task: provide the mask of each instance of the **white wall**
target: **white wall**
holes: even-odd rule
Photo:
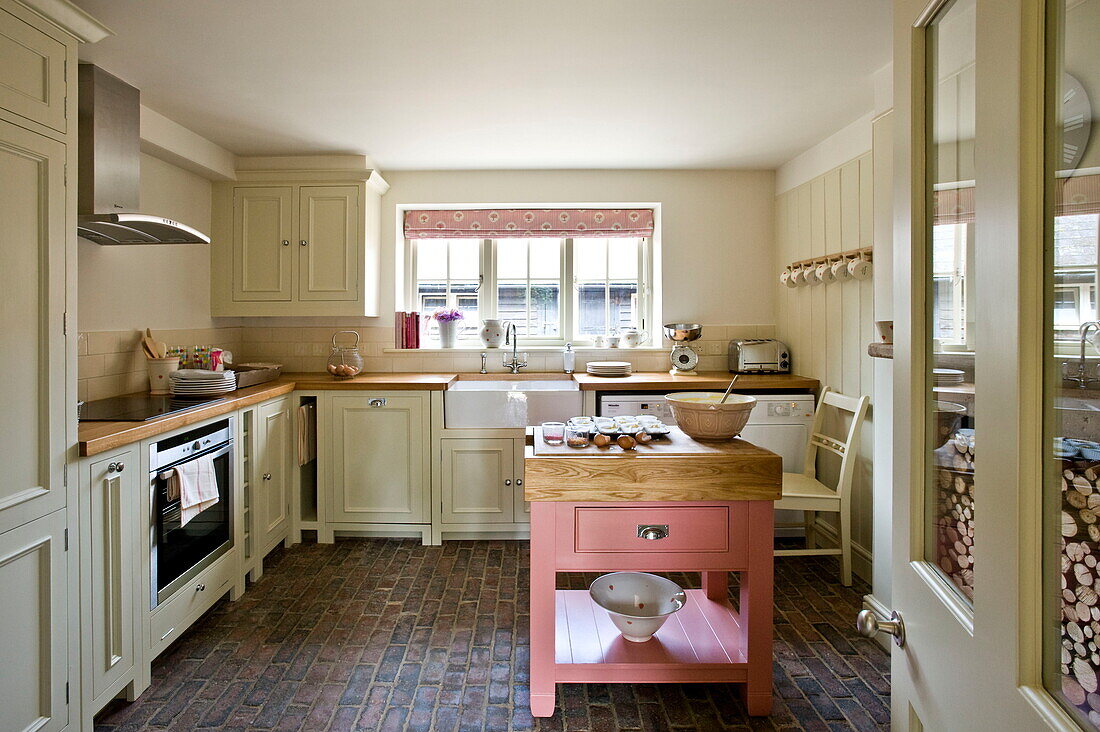
[[[873,242],[873,170],[869,136],[867,147],[856,156],[785,191],[777,197],[777,245],[771,280],[777,292],[777,336],[789,345],[795,372],[820,379],[821,383],[850,396],[873,394],[875,370],[873,360],[867,354],[867,345],[874,337],[873,281],[851,281],[791,289],[776,282],[779,271],[792,261],[868,246]],[[869,581],[872,574],[871,552],[874,530],[872,465],[874,405],[870,417],[857,441],[859,453],[855,471],[852,508],[853,570]],[[836,151],[835,136],[822,144],[827,148],[801,156],[804,160],[829,161]],[[819,456],[818,467],[820,479],[834,486],[838,466]],[[835,515],[822,514],[820,520],[835,524]],[[840,425],[832,425],[829,433],[840,434]]]
[[[403,171],[384,174],[391,187],[383,199],[381,312],[390,314],[395,308],[397,220],[395,209],[398,204],[505,203],[661,202],[662,236],[663,311],[658,314],[661,321],[682,320],[704,323],[770,324],[774,322],[774,173],[770,171],[733,171],[564,170],[560,171]],[[378,319],[380,326],[393,322],[388,315]]]
[[[782,194],[859,156],[872,148],[872,121],[873,113],[869,112],[823,140],[819,143],[783,164],[776,170],[776,195]]]
[[[148,327],[156,329],[203,329],[217,326],[210,316],[209,293],[210,260],[208,245],[181,245],[103,246],[79,239],[78,278],[79,301],[78,324],[81,331],[115,331]],[[141,154],[141,209],[143,213],[162,215],[209,233],[211,220],[211,184],[209,180],[146,154]]]

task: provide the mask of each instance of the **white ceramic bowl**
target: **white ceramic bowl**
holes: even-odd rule
[[[752,410],[756,403],[756,399],[750,395],[732,394],[722,403],[723,394],[714,392],[688,392],[667,394],[665,398],[671,409],[676,423],[684,433],[696,440],[711,441],[728,440],[738,436],[747,423]]]
[[[662,626],[669,616],[681,609],[686,603],[687,596],[683,589],[670,580],[649,573],[633,572],[615,572],[598,577],[590,587],[590,595],[595,603],[608,612],[610,618],[627,641],[638,642],[648,641]]]

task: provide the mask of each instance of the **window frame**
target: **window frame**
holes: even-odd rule
[[[594,342],[591,336],[581,336],[578,332],[576,318],[578,286],[573,267],[574,237],[521,237],[527,239],[549,238],[562,240],[561,253],[559,319],[559,338],[522,338],[522,346],[562,346],[568,342],[577,347],[592,347]],[[632,237],[638,240],[638,300],[635,328],[646,331],[649,338],[638,347],[653,347],[659,334],[653,329],[654,283],[654,236]],[[498,239],[479,239],[479,263],[480,281],[477,317],[479,321],[498,316],[498,286],[496,266],[496,248]],[[419,306],[416,265],[419,239],[405,239],[405,254],[404,301]],[[479,338],[459,333],[458,347],[482,348]],[[426,326],[430,313],[421,313],[422,321]],[[593,236],[587,238],[604,239],[609,237]],[[455,307],[449,300],[448,307]],[[475,237],[453,237],[471,239]]]

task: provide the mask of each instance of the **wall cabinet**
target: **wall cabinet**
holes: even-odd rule
[[[211,248],[212,276],[211,309],[214,316],[378,315],[380,197],[388,187],[374,170],[338,170],[334,171],[240,171],[238,181],[215,184],[212,217],[213,234]]]
[[[446,438],[441,440],[442,448],[441,476],[442,496],[442,521],[448,524],[512,523],[514,519],[515,483],[514,439],[508,438]]]
[[[136,601],[139,586],[136,569],[142,548],[138,530],[141,525],[139,483],[140,466],[136,449],[132,447],[85,463],[82,467],[80,500],[81,606],[82,647],[81,682],[85,723],[90,723],[92,716],[134,679],[136,660],[138,618],[140,611]]]
[[[431,522],[428,501],[430,468],[429,393],[404,391],[384,393],[361,392],[331,395],[322,400],[324,448],[327,455],[326,476],[323,481],[330,502],[327,521],[337,524],[425,524]]]
[[[28,11],[19,5],[6,3],[0,6],[0,107],[28,120],[38,123],[64,134],[68,124],[67,65],[69,49],[65,43],[47,33]]]
[[[3,621],[0,639],[4,661],[0,666],[0,704],[5,729],[54,731],[64,729],[68,722],[68,599],[65,542],[66,508],[0,534],[0,617]]]

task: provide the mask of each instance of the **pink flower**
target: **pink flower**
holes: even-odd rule
[[[463,313],[457,309],[438,309],[433,313],[432,318],[441,322],[450,322],[464,319]]]

